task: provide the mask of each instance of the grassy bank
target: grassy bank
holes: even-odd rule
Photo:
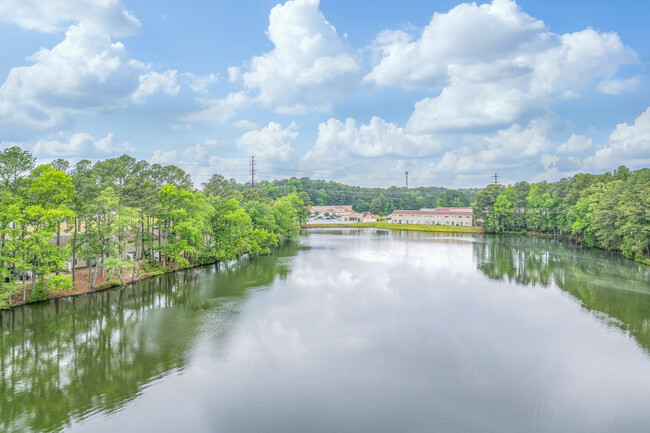
[[[307,229],[314,228],[339,228],[343,227],[364,228],[376,228],[398,230],[432,232],[451,233],[484,233],[483,229],[479,227],[469,226],[428,225],[412,224],[394,224],[386,222],[375,222],[371,223],[356,223],[342,224],[338,223],[330,224],[310,224],[302,227]]]

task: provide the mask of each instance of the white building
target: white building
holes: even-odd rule
[[[445,225],[462,226],[473,226],[473,212],[471,208],[453,208],[446,207],[442,208],[413,210],[396,210],[390,215],[392,223],[401,224]]]

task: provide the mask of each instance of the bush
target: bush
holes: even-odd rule
[[[142,270],[144,273],[148,273],[153,272],[162,268],[156,265],[152,265],[151,263],[145,262],[144,262],[142,266]]]
[[[99,284],[95,286],[95,290],[104,290],[110,288],[117,287],[123,285],[118,281],[107,281]]]
[[[62,291],[71,291],[73,288],[73,284],[71,276],[59,275],[55,275],[48,278],[47,283],[47,288],[50,293],[56,293]]]
[[[48,300],[51,294],[45,289],[45,281],[41,279],[41,280],[37,282],[34,289],[31,293],[27,300],[27,303],[33,303]]]

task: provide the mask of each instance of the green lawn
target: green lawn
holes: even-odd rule
[[[399,230],[415,231],[436,232],[459,233],[484,233],[483,229],[479,227],[469,226],[430,225],[412,224],[394,224],[386,222],[375,222],[371,223],[327,224],[310,224],[302,228],[329,228],[354,227],[365,228],[363,227]]]

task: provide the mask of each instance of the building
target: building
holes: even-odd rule
[[[341,219],[345,222],[376,222],[377,220],[371,213],[367,212],[359,213],[351,211],[343,214]]]
[[[347,212],[353,212],[352,205],[330,205],[328,206],[312,206],[311,211],[311,215],[317,215],[315,214],[323,215],[326,213],[339,215],[343,214]]]
[[[401,224],[445,225],[462,226],[473,226],[473,213],[472,208],[458,208],[440,207],[442,208],[413,210],[396,210],[390,215],[392,223]]]

